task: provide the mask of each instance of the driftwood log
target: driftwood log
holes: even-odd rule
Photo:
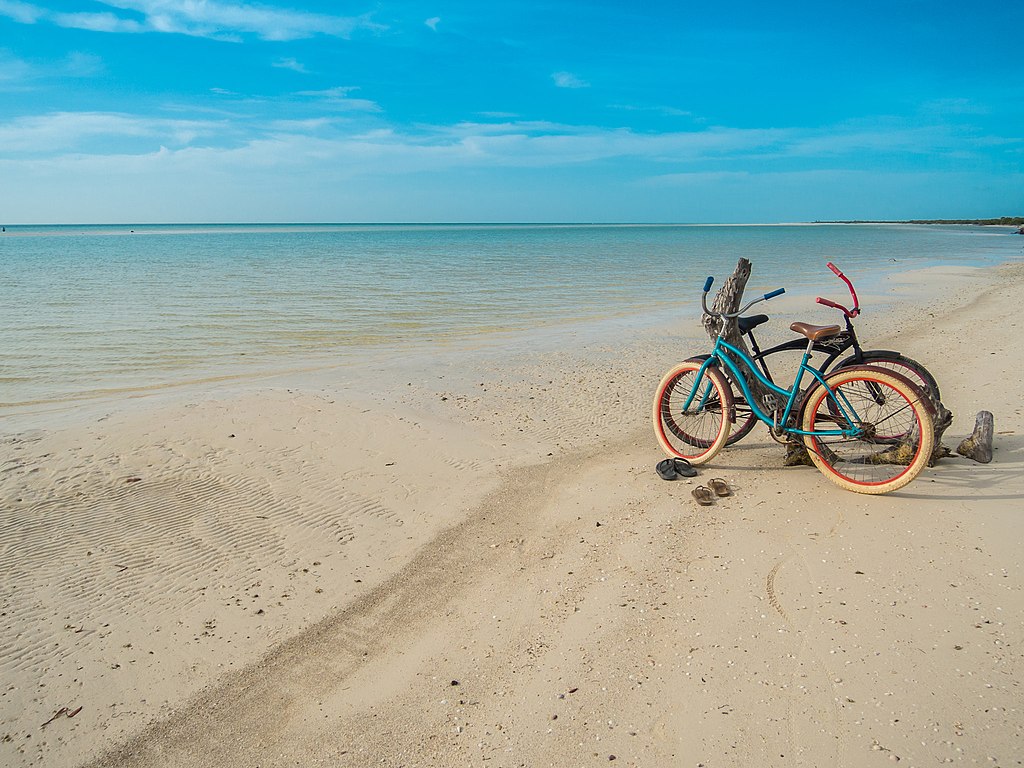
[[[734,313],[741,306],[745,287],[751,273],[751,262],[744,258],[740,258],[734,272],[725,282],[711,305],[712,311]],[[935,439],[933,452],[928,465],[933,466],[940,459],[952,454],[941,442],[944,433],[952,423],[953,415],[931,392],[925,392],[932,409]],[[740,370],[752,393],[759,401],[765,413],[773,413],[779,406],[776,396],[761,384],[759,380],[745,368]],[[906,464],[914,452],[912,444],[886,447],[871,459],[880,463]],[[814,466],[802,441],[788,441],[783,466],[805,465]],[[982,411],[973,437],[963,441],[956,451],[970,458],[975,457],[964,452],[961,448],[984,456],[984,432],[977,438],[981,424]],[[741,335],[735,318],[727,318],[724,338],[727,342],[749,354],[748,349]],[[705,314],[701,318],[705,329],[713,341],[717,338],[723,322],[721,318]],[[974,460],[985,461],[991,460],[991,414],[989,414],[988,441],[988,459],[978,458]],[[983,446],[975,449],[974,445]]]
[[[994,430],[994,418],[991,412],[982,410],[977,414],[975,428],[973,434],[961,442],[955,452],[965,457],[981,463],[989,463],[992,458],[992,445]]]

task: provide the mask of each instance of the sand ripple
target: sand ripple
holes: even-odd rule
[[[411,436],[379,415],[372,418],[317,398],[278,393],[264,397],[261,407],[275,408],[275,419],[260,421],[246,405],[207,403],[163,411],[158,422],[117,417],[70,433],[25,432],[0,441],[0,630],[0,764],[72,765],[82,759],[96,729],[111,738],[163,713],[231,668],[238,668],[359,593],[414,549],[416,536],[428,536],[443,519],[411,532],[403,524],[455,474],[473,476],[483,464],[464,452],[436,450],[424,468],[437,487],[414,488],[407,464],[384,459],[393,452],[392,435]],[[65,714],[83,706],[72,720]]]

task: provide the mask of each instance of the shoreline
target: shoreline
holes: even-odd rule
[[[478,360],[477,368],[439,367],[429,380],[401,381],[367,391],[326,374],[152,402],[60,430],[4,436],[3,496],[20,502],[6,524],[4,607],[16,619],[3,644],[12,685],[2,696],[5,764],[77,765],[90,756],[100,765],[316,764],[474,763],[487,746],[533,764],[573,764],[614,754],[626,764],[657,765],[681,756],[771,765],[787,752],[815,765],[894,755],[922,762],[914,742],[930,717],[941,721],[944,736],[979,756],[990,744],[1004,765],[1020,742],[1021,718],[1006,708],[999,733],[966,703],[959,737],[949,712],[936,713],[928,699],[964,683],[938,662],[984,673],[998,702],[1013,696],[1023,661],[1018,651],[999,651],[1001,667],[990,667],[993,641],[1010,650],[1020,642],[1021,574],[1013,554],[1022,540],[1019,522],[999,509],[1021,493],[1021,416],[1008,391],[995,403],[998,453],[987,467],[952,458],[891,498],[869,499],[835,489],[813,469],[778,470],[778,448],[758,431],[701,475],[728,477],[737,493],[709,510],[697,510],[686,483],[662,483],[650,468],[659,457],[647,423],[648,398],[660,376],[701,328],[649,328],[628,347],[601,342]],[[1019,263],[986,275],[959,273],[957,286],[910,291],[918,311],[892,321],[868,315],[864,337],[883,342],[882,322],[899,335],[894,345],[932,368],[957,419],[945,438],[951,446],[972,427],[980,389],[969,361],[985,341],[1019,363],[1020,343],[991,335],[1016,308],[1008,297],[1024,280]],[[926,648],[936,623],[966,634],[977,602],[984,602],[988,645]],[[876,702],[910,727],[872,725],[866,702]],[[881,691],[892,673],[915,680],[888,702]],[[945,588],[954,570],[975,601],[962,604]],[[836,649],[862,660],[859,671],[830,659]],[[928,351],[938,329],[950,352]],[[84,709],[40,727],[57,710]],[[898,597],[901,620],[880,599]],[[969,293],[981,281],[991,288],[972,302]],[[941,607],[939,614],[918,607],[925,598]],[[993,587],[985,569],[1004,577]]]
[[[179,371],[177,378],[137,385],[113,386],[35,400],[0,403],[0,436],[33,427],[59,428],[63,420],[82,421],[125,407],[126,402],[145,408],[148,401],[159,404],[206,397],[208,393],[227,397],[265,387],[303,387],[310,383],[353,391],[377,389],[380,376],[399,379],[425,369],[432,375],[459,367],[475,368],[491,359],[522,359],[539,351],[550,352],[566,347],[630,346],[631,340],[666,332],[673,340],[684,327],[684,339],[698,346],[705,342],[699,324],[699,284],[695,282],[691,293],[640,312],[624,311],[585,318],[566,318],[531,327],[480,332],[444,340],[410,340],[372,346],[344,348],[320,355],[249,363],[239,370]],[[939,285],[932,275],[951,276],[965,280],[968,286],[984,285],[988,266],[924,264],[902,273],[893,268],[860,273],[855,278],[867,318],[865,325],[900,312],[893,291],[907,295],[915,303],[935,305],[946,292],[955,296],[960,288]],[[816,286],[801,284],[787,288],[787,294],[759,307],[759,311],[826,324],[837,321],[836,312],[813,304],[813,296],[820,292],[846,305],[850,298],[845,287],[822,267],[820,280]],[[776,287],[771,276],[756,274],[747,289],[750,296]],[[758,331],[780,341],[790,338],[786,324],[776,323]],[[938,299],[924,292],[938,290]],[[930,288],[914,290],[919,283]]]

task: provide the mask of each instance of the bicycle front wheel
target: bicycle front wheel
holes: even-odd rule
[[[731,424],[726,446],[731,446],[743,439],[752,430],[759,420],[744,397],[741,386],[733,380],[733,376],[719,369],[729,384],[733,403]],[[697,362],[702,363],[710,357],[710,355],[702,355],[688,358],[686,362]]]
[[[867,494],[884,494],[903,487],[917,477],[931,459],[934,443],[934,429],[930,403],[924,393],[906,378],[890,371],[870,366],[857,366],[834,371],[826,377],[827,388],[818,383],[808,391],[801,409],[802,430],[814,433],[856,428],[855,436],[812,434],[803,436],[804,443],[813,462],[826,477],[844,489]],[[900,435],[898,442],[893,440],[892,435]]]
[[[693,464],[701,464],[711,460],[724,446],[729,436],[732,401],[731,389],[725,378],[717,368],[710,366],[698,377],[703,362],[697,360],[689,360],[679,364],[664,376],[657,389],[653,404],[653,422],[655,433],[662,448],[670,456],[685,458]],[[689,408],[684,407],[693,394]]]

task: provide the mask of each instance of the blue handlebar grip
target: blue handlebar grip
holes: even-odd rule
[[[785,288],[781,288],[769,293],[764,295],[764,299],[767,300],[775,297],[785,293]]]
[[[706,280],[703,291],[705,294],[709,291],[714,281],[713,276],[709,276]]]

